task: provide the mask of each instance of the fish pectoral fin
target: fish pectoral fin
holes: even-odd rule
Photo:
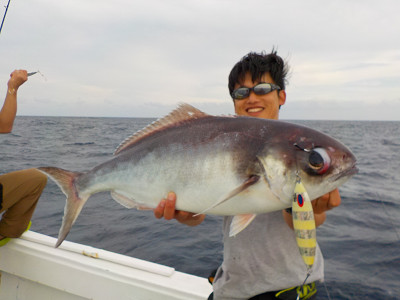
[[[232,237],[236,235],[246,228],[254,219],[256,216],[256,214],[244,214],[240,215],[234,216],[230,225],[230,228],[229,237]]]
[[[123,206],[130,209],[135,208],[139,210],[143,210],[152,209],[152,208],[145,206],[142,205],[136,202],[135,200],[128,197],[120,193],[113,191],[111,191],[111,197],[117,202]]]
[[[230,192],[224,197],[223,196],[221,200],[219,200],[211,206],[207,208],[201,212],[195,215],[196,216],[203,214],[221,204],[232,198],[240,193],[245,190],[252,185],[258,182],[260,176],[256,175],[252,175],[245,181],[239,186]]]

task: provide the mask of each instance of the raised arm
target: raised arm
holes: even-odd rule
[[[8,87],[4,103],[2,108],[0,111],[0,133],[8,133],[12,131],[13,126],[17,111],[17,91],[20,86],[27,80],[27,71],[23,70],[16,70],[11,73],[10,78],[8,82]]]

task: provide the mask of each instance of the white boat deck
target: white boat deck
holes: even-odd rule
[[[20,299],[39,300],[79,300],[84,299],[109,300],[118,299],[147,300],[154,299],[171,300],[175,299],[190,300],[205,300],[212,291],[212,286],[208,283],[207,279],[176,271],[172,268],[107,251],[79,244],[66,241],[58,248],[53,248],[57,239],[31,231],[27,231],[21,238],[12,240],[6,245],[0,248],[0,300]]]

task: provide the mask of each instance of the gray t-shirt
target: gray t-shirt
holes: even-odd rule
[[[307,269],[303,261],[298,248],[293,230],[289,228],[283,218],[281,211],[258,215],[248,227],[234,237],[229,237],[229,229],[232,217],[225,217],[223,226],[224,240],[224,261],[218,270],[213,284],[215,300],[247,299],[265,292],[285,289],[303,284],[307,274]],[[319,247],[317,244],[316,255],[313,270],[307,281],[309,283],[323,279],[324,271],[323,258]]]

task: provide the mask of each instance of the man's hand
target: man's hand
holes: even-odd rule
[[[312,201],[313,211],[314,209],[314,214],[320,214],[325,212],[333,208],[338,207],[341,203],[341,199],[338,188]]]
[[[27,70],[15,70],[10,74],[10,78],[8,82],[8,89],[4,103],[0,111],[0,133],[10,133],[12,130],[17,111],[17,91],[20,86],[27,80]]]
[[[10,78],[8,82],[8,92],[11,94],[15,92],[23,83],[27,81],[28,78],[26,70],[15,70],[10,74]]]
[[[163,218],[167,220],[175,219],[179,222],[186,225],[191,226],[196,226],[203,222],[205,215],[199,215],[195,216],[196,214],[188,212],[175,209],[176,201],[176,196],[174,192],[169,192],[166,199],[162,199],[159,204],[154,210],[154,214],[157,219]]]
[[[311,202],[313,207],[314,215],[315,222],[317,227],[321,225],[325,222],[326,218],[326,211],[327,211],[340,205],[341,201],[341,199],[338,188],[312,201]]]

